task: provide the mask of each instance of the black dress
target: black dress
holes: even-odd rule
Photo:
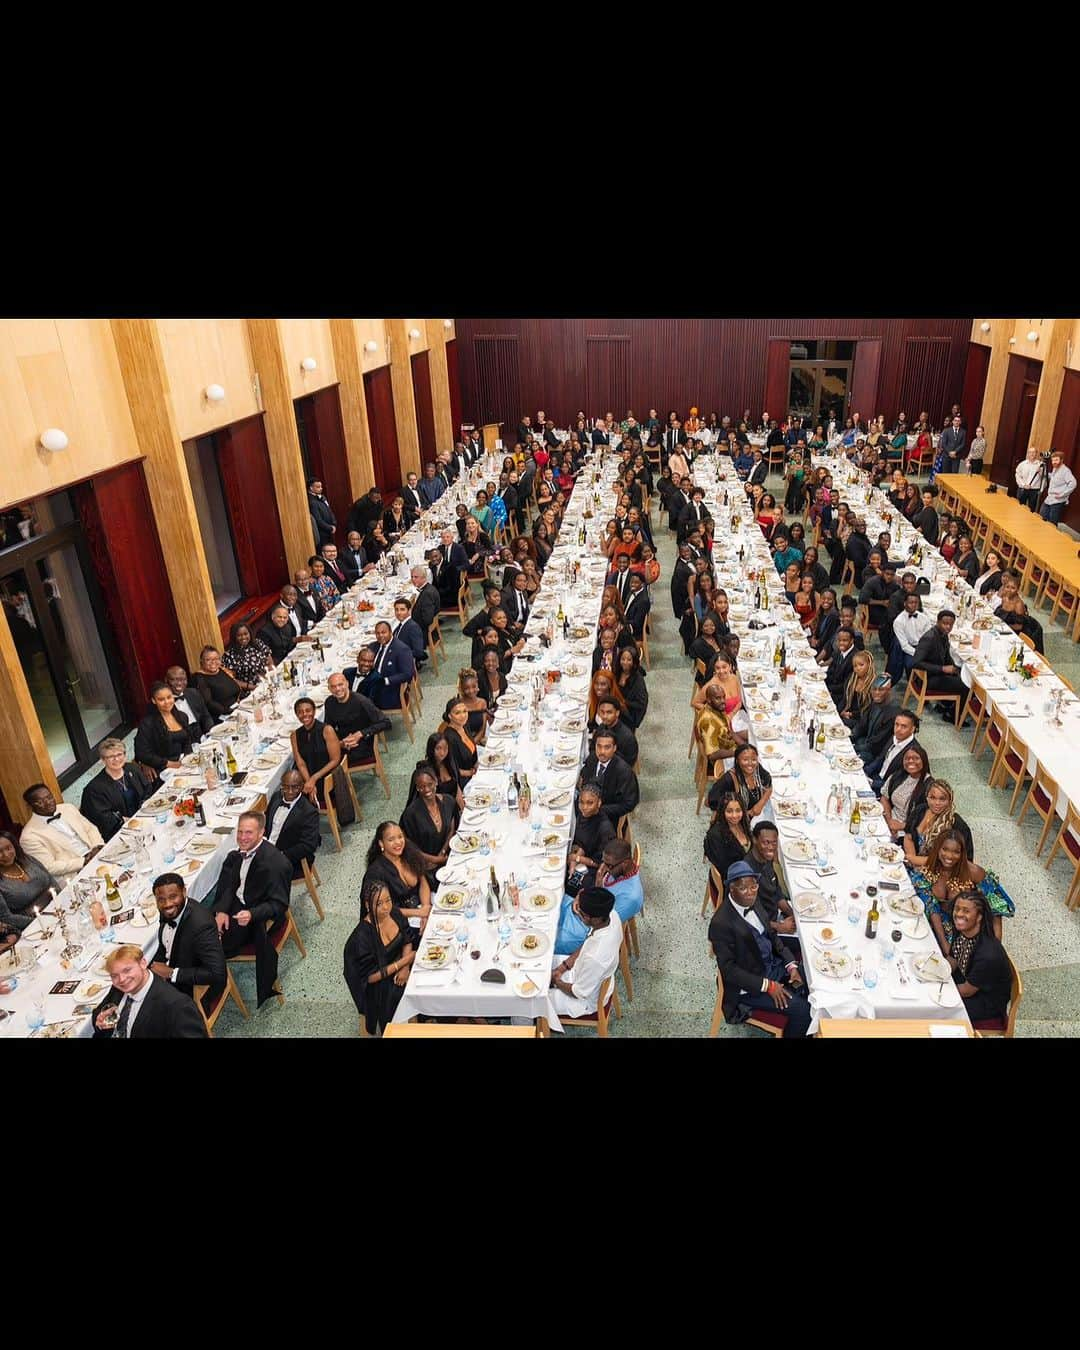
[[[708,802],[713,811],[717,810],[721,797],[727,793],[731,793],[739,799],[747,811],[756,805],[766,790],[772,786],[772,778],[768,771],[759,765],[757,771],[758,786],[752,788],[743,782],[741,775],[737,776],[736,770],[730,770],[713,783],[708,794]]]
[[[447,726],[444,733],[447,739],[449,747],[449,757],[460,780],[462,775],[469,774],[476,769],[478,762],[478,756],[475,746],[471,751],[453,726]]]
[[[398,908],[419,909],[421,905],[419,890],[419,880],[411,885],[403,879],[392,861],[384,855],[380,855],[365,873],[362,882],[362,888],[371,880],[378,880],[387,887],[394,905]]]
[[[215,723],[226,717],[242,694],[239,684],[229,675],[222,671],[212,675],[199,671],[194,674],[193,681]]]
[[[481,736],[487,725],[487,715],[486,708],[469,712],[466,727],[467,734],[475,741]]]
[[[306,764],[309,776],[313,776],[325,767],[331,760],[325,737],[326,725],[316,719],[312,725],[311,729],[301,726],[296,729],[296,740],[298,752]],[[324,804],[325,777],[316,784],[317,794],[320,804]]]
[[[452,797],[436,792],[436,800],[440,809],[442,821],[441,827],[437,830],[422,798],[415,796],[402,813],[399,824],[405,836],[423,852],[431,856],[438,856],[444,852],[455,829],[457,818],[456,802]],[[433,882],[433,872],[428,874],[429,884]]]
[[[701,660],[705,666],[705,672],[704,676],[695,669],[695,682],[700,686],[704,685],[711,676],[714,664],[721,652],[713,647],[705,638],[699,636],[691,643],[689,655],[696,661]]]
[[[404,986],[398,986],[390,976],[370,985],[367,978],[377,970],[385,970],[402,956],[406,945],[416,946],[417,935],[395,906],[390,912],[398,931],[389,945],[383,947],[374,925],[365,919],[359,922],[347,940],[344,951],[344,977],[358,1011],[365,1019],[367,1033],[374,1035],[392,1020],[404,991]]]
[[[609,817],[601,810],[591,817],[577,816],[573,845],[581,848],[585,856],[599,863],[604,848],[609,841],[615,837],[615,829]]]
[[[166,725],[163,718],[156,708],[142,719],[135,737],[134,754],[136,761],[159,772],[166,767],[169,761],[178,761],[191,751],[194,728],[181,710],[173,709],[173,716],[180,726],[179,731],[172,731]]]
[[[726,882],[727,870],[734,862],[744,861],[749,851],[740,844],[717,821],[711,825],[704,839],[704,853],[707,860],[716,870],[722,879]]]
[[[626,711],[621,716],[635,732],[641,724],[647,711],[649,696],[643,671],[637,670],[627,684],[619,683],[619,688],[626,703]]]

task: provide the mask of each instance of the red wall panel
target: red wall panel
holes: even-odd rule
[[[622,415],[629,406],[639,418],[653,405],[663,414],[672,407],[685,414],[690,405],[737,418],[748,406],[756,418],[765,406],[768,347],[771,339],[879,339],[881,346],[875,409],[859,411],[867,418],[883,411],[888,419],[896,415],[905,343],[914,337],[947,339],[948,348],[941,405],[928,408],[934,419],[961,394],[971,318],[852,319],[630,318],[507,319],[458,318],[456,326],[463,409],[466,420],[500,420],[515,426],[524,411],[534,414],[541,406],[559,426],[566,426],[580,407],[591,416],[615,409],[617,390],[596,391],[597,407],[590,406],[588,338],[628,336],[627,402],[616,410]],[[913,400],[935,393],[933,389],[917,388]],[[768,410],[779,416],[787,407]],[[920,409],[905,409],[912,418]]]
[[[436,453],[436,442],[429,359],[429,353],[424,351],[411,356],[411,372],[420,449],[421,464],[433,460]]]
[[[978,425],[983,401],[991,353],[990,347],[979,343],[969,343],[968,352],[960,403],[970,442]]]
[[[446,353],[452,432],[455,441],[460,438],[462,420],[462,402],[459,369],[458,343],[455,339],[446,343]],[[451,449],[447,445],[444,449]]]
[[[398,491],[402,481],[393,401],[391,372],[387,365],[364,375],[365,396],[376,483],[385,499]]]
[[[120,669],[112,673],[118,678],[127,716],[134,719],[142,716],[151,682],[164,678],[164,671],[172,664],[186,665],[179,626],[141,462],[134,461],[80,484],[73,491],[96,576],[104,597],[107,620],[119,649]]]
[[[312,474],[317,474],[322,478],[324,492],[337,519],[339,527],[343,527],[353,499],[351,493],[341,414],[339,388],[335,385],[318,391],[295,402],[302,406]]]
[[[227,508],[229,512],[244,597],[262,596],[277,591],[289,576],[262,414],[228,425],[214,434]]]

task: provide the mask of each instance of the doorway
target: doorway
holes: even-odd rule
[[[126,724],[122,703],[113,674],[119,667],[111,633],[98,622],[106,610],[82,531],[76,520],[68,492],[14,509],[33,513],[23,521],[55,525],[36,535],[31,528],[24,540],[0,551],[0,598],[57,778],[62,787],[96,764],[96,747],[104,737],[120,732]]]
[[[852,379],[854,342],[831,340],[803,340],[792,342],[790,349],[789,380],[787,411],[813,426],[820,423],[824,426],[834,417],[841,426],[845,417]],[[775,414],[779,421],[784,409]]]

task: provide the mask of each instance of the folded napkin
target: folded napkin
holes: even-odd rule
[[[438,971],[425,971],[417,970],[412,974],[409,982],[412,986],[423,989],[441,988],[450,984],[456,974],[457,966],[453,965],[444,970]]]
[[[955,1024],[941,1025],[931,1025],[928,1029],[929,1037],[934,1038],[956,1038],[969,1039],[967,1028],[960,1022]]]

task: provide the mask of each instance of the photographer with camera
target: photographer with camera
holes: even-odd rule
[[[1045,475],[1044,464],[1035,446],[1029,446],[1025,459],[1018,463],[1015,470],[1015,479],[1018,489],[1018,500],[1021,505],[1025,505],[1034,513],[1038,511],[1038,500],[1044,484]]]
[[[1072,493],[1076,489],[1077,483],[1076,477],[1064,463],[1062,453],[1052,449],[1050,457],[1050,471],[1046,496],[1040,513],[1041,517],[1056,526],[1061,519]]]

